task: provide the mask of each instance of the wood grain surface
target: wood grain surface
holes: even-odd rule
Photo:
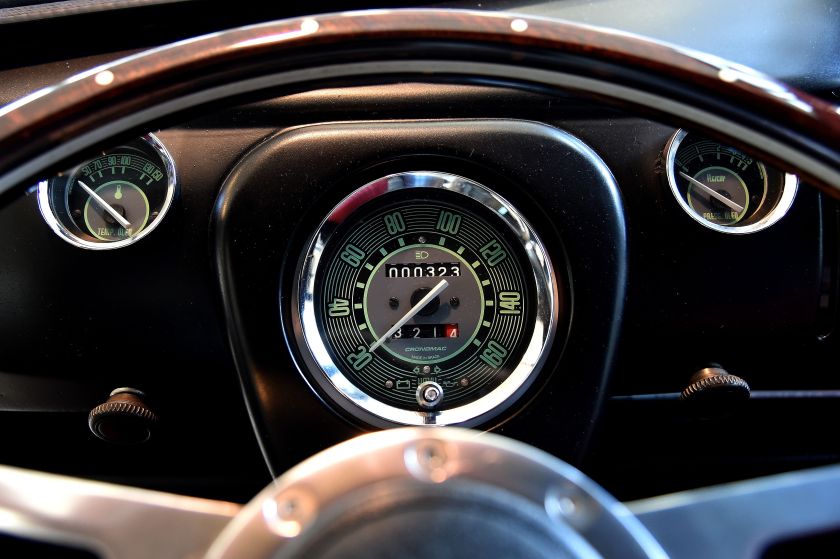
[[[61,159],[55,152],[64,142],[145,108],[195,92],[267,74],[334,64],[384,60],[434,59],[492,63],[562,72],[628,87],[697,107],[754,130],[791,148],[791,154],[754,142],[745,149],[787,167],[793,166],[807,180],[833,193],[840,191],[840,113],[836,107],[736,64],[625,33],[560,21],[493,13],[444,10],[394,10],[322,15],[251,26],[205,36],[142,53],[80,75],[0,109],[0,192],[17,185],[9,183],[17,167],[41,155],[43,171]],[[645,111],[673,120],[680,116],[650,102]],[[600,97],[639,109],[639,105],[606,92]],[[726,140],[727,135],[712,128],[705,130]]]

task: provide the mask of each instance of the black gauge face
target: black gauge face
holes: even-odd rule
[[[104,153],[41,185],[39,196],[42,212],[50,225],[66,240],[80,247],[98,249],[121,247],[134,242],[149,232],[168,209],[173,197],[175,184],[174,167],[168,153],[153,136],[148,136]]]
[[[460,423],[507,404],[506,400],[531,380],[553,322],[554,286],[543,250],[528,227],[524,244],[521,231],[511,227],[510,219],[527,228],[512,208],[497,197],[499,207],[490,207],[463,192],[427,186],[392,189],[385,178],[361,189],[376,196],[357,207],[336,207],[310,250],[325,241],[315,269],[303,270],[301,300],[305,302],[311,285],[311,310],[314,328],[306,332],[306,342],[341,399],[394,423],[425,424]],[[424,173],[441,184],[465,179],[448,175]],[[469,182],[473,194],[493,195],[482,187]],[[422,174],[407,174],[413,180]]]
[[[690,216],[707,227],[725,232],[740,233],[754,232],[770,225],[782,217],[790,206],[796,189],[796,177],[776,171],[736,149],[698,135],[680,131],[672,139],[667,149],[668,179],[677,200]]]
[[[335,360],[345,366],[347,377],[360,388],[381,401],[405,409],[417,409],[416,389],[425,382],[435,382],[445,390],[439,410],[456,407],[497,386],[509,373],[508,363],[521,356],[524,330],[532,315],[533,279],[527,280],[519,260],[527,260],[511,246],[503,233],[472,210],[470,204],[455,204],[410,194],[380,210],[348,219],[349,230],[326,257],[325,273],[316,285],[321,324]],[[430,301],[413,313],[422,299],[434,290]],[[408,320],[391,333],[389,329],[410,314]]]

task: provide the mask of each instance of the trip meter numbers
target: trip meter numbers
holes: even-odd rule
[[[531,228],[509,203],[485,187],[461,177],[431,172],[392,175],[364,186],[333,209],[312,239],[300,274],[298,300],[303,326],[303,348],[309,351],[320,368],[313,376],[338,405],[373,424],[461,424],[495,415],[509,406],[532,383],[556,327],[556,286],[548,256]]]

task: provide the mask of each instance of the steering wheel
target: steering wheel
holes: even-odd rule
[[[754,555],[773,540],[840,526],[840,467],[831,467],[621,504],[577,470],[540,451],[497,436],[449,428],[411,428],[371,433],[329,449],[287,472],[245,507],[0,467],[0,531],[92,548],[105,557],[252,557],[426,556],[458,557],[473,554],[555,557],[621,556],[626,557],[741,557]],[[840,187],[840,109],[742,66],[616,31],[523,16],[455,11],[403,10],[326,15],[239,28],[152,50],[94,69],[0,109],[0,193],[6,201],[38,177],[56,170],[83,151],[196,111],[265,94],[283,94],[323,87],[367,84],[415,78],[452,83],[488,83],[555,94],[567,91],[691,126],[723,141],[738,142],[747,152],[798,173],[804,181],[836,197]]]

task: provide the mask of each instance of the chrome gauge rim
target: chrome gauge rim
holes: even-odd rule
[[[175,165],[171,155],[159,139],[154,134],[150,133],[140,138],[159,156],[167,174],[167,180],[165,197],[157,216],[152,221],[136,234],[121,240],[97,242],[82,238],[63,223],[56,214],[51,202],[51,189],[50,180],[43,180],[38,183],[38,204],[40,212],[46,223],[60,238],[74,246],[84,249],[97,251],[118,249],[135,243],[152,232],[163,220],[174,200],[178,185]],[[70,170],[65,174],[72,176],[82,167],[83,163]]]
[[[298,336],[299,346],[314,367],[312,377],[334,402],[355,417],[375,426],[412,425],[475,425],[494,417],[505,410],[528,389],[543,364],[557,327],[558,303],[558,288],[549,256],[542,242],[528,223],[508,201],[484,186],[460,176],[430,171],[419,171],[394,174],[372,181],[353,192],[332,209],[320,224],[307,247],[298,276],[295,307],[301,326]],[[488,393],[461,406],[430,412],[403,409],[376,399],[351,382],[331,355],[318,321],[316,303],[316,279],[325,267],[322,256],[349,215],[380,196],[410,189],[420,193],[425,189],[443,190],[470,198],[491,211],[508,227],[528,257],[528,265],[521,263],[524,273],[534,281],[536,300],[533,325],[528,322],[524,353],[507,378]]]
[[[676,155],[681,144],[688,134],[687,130],[679,129],[670,138],[665,149],[666,175],[671,192],[678,203],[688,216],[703,226],[715,231],[726,234],[748,234],[758,232],[771,226],[784,217],[792,206],[798,187],[799,180],[796,175],[789,173],[782,173],[782,192],[775,204],[766,214],[756,221],[742,225],[736,224],[720,224],[711,222],[699,214],[687,201],[681,192],[677,182]],[[758,206],[762,206],[767,203],[765,191],[765,197]]]

